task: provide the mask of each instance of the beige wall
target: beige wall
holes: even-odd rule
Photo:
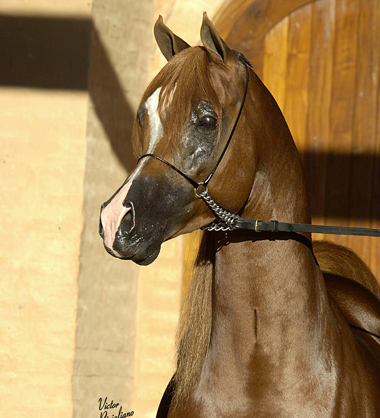
[[[85,137],[87,110],[87,93],[83,91],[69,91],[0,85],[0,176],[1,180],[0,227],[2,238],[0,245],[0,264],[1,276],[0,289],[0,386],[2,415],[24,417],[45,416],[70,417],[72,412],[71,394],[77,299],[77,282],[80,238],[82,227],[83,182],[85,154]],[[89,17],[90,9],[89,1],[80,0],[40,1],[3,0],[0,4],[0,14],[11,14],[15,16],[39,16],[59,18],[70,15],[85,19]],[[14,51],[2,58],[3,63]]]
[[[134,110],[148,78],[144,55],[150,50],[151,38],[148,31],[152,23],[152,1],[139,2],[128,0],[94,0],[92,13],[93,25],[91,40],[89,79],[89,92],[90,98],[88,111],[86,168],[84,184],[84,226],[81,245],[76,342],[73,381],[73,406],[74,416],[79,418],[99,415],[98,402],[99,397],[121,404],[124,412],[135,410],[132,400],[134,380],[134,368],[136,329],[136,315],[139,269],[135,264],[113,258],[105,251],[98,232],[100,206],[121,185],[134,163],[129,142],[134,116]]]

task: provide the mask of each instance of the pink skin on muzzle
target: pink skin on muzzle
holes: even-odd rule
[[[108,248],[112,249],[116,236],[118,230],[121,222],[125,215],[129,212],[130,208],[126,208],[123,204],[127,195],[132,184],[132,181],[128,181],[119,191],[110,202],[102,211],[101,216],[101,222],[103,227],[104,235],[104,243]]]

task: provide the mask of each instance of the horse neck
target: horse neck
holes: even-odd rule
[[[288,127],[280,109],[269,92],[259,79],[253,77],[250,90],[251,95],[247,101],[247,113],[252,114],[256,123],[247,124],[248,130],[246,134],[254,145],[255,161],[255,175],[250,195],[244,210],[243,216],[253,216],[260,219],[267,220],[275,219],[285,222],[310,223],[310,214],[304,173],[299,155]]]
[[[324,321],[319,315],[325,302],[325,296],[322,281],[311,251],[304,243],[288,239],[286,235],[277,240],[266,234],[256,238],[248,237],[248,233],[240,232],[234,232],[223,235],[219,234],[217,241],[219,248],[215,258],[215,271],[213,291],[213,319],[212,332],[215,336],[220,330],[224,329],[223,341],[231,343],[231,347],[245,346],[248,340],[251,346],[259,342],[288,349],[292,346],[291,342],[296,338],[308,339],[310,335],[315,335],[315,329],[320,329],[319,320]],[[289,345],[284,344],[288,338]]]
[[[176,399],[180,399],[195,387],[195,398],[202,399],[205,392],[217,395],[235,402],[239,393],[245,393],[244,378],[249,375],[258,395],[269,385],[274,387],[280,379],[272,374],[276,369],[282,378],[285,374],[290,379],[278,383],[279,390],[293,389],[297,384],[300,364],[309,364],[313,353],[319,359],[320,349],[315,342],[324,340],[320,335],[328,325],[327,299],[323,286],[323,280],[309,248],[302,243],[289,239],[276,240],[274,236],[236,230],[230,232],[206,233],[195,272],[181,318],[179,340]],[[239,137],[234,138],[234,144],[251,137],[253,145],[255,136],[261,138],[261,142],[253,147],[255,173],[249,198],[241,213],[243,217],[268,220],[275,219],[286,222],[310,222],[310,218],[301,164],[293,142],[279,109],[269,100],[263,110],[253,108],[254,102],[262,104],[262,100],[250,100],[251,94],[247,98],[247,114],[254,114],[257,120],[267,120],[266,115],[274,115],[278,121],[257,131],[247,123],[248,130],[240,129]],[[244,155],[248,153],[249,146],[244,145]],[[282,374],[282,367],[288,367],[287,372]],[[296,364],[297,370],[290,370],[292,365]],[[291,361],[290,357],[297,358],[299,362]]]
[[[321,330],[320,322],[325,320],[321,314],[326,303],[322,277],[316,265],[313,255],[308,246],[287,236],[264,235],[260,233],[255,234],[238,231],[234,231],[225,235],[219,234],[215,262],[215,272],[213,296],[213,311],[212,340],[217,341],[233,354],[237,351],[247,355],[247,362],[251,357],[253,347],[259,342],[263,343],[273,355],[281,355],[284,351],[291,352],[289,348],[305,350],[305,346],[292,344],[296,340],[311,341],[310,336]],[[285,122],[279,114],[279,121],[273,124],[272,131],[267,128],[267,136],[257,148],[256,173],[251,193],[242,213],[243,217],[268,220],[274,219],[285,222],[309,223],[310,219],[303,173],[299,157]],[[267,110],[273,112],[280,112],[276,108]]]

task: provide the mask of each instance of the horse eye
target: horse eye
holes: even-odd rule
[[[199,123],[200,126],[207,129],[213,129],[215,128],[217,123],[217,119],[209,115],[204,115],[206,116],[201,117]]]

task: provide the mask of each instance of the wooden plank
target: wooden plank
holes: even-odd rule
[[[264,47],[263,68],[263,75],[262,79],[264,83],[276,100],[281,110],[283,111],[285,102],[286,88],[286,80],[287,66],[289,18],[286,17],[270,31],[265,39]]]
[[[288,39],[288,51],[286,81],[286,93],[284,107],[284,114],[298,149],[302,153],[306,147],[306,126],[308,102],[307,86],[308,86],[310,44],[311,22],[311,5],[299,9],[290,15]]]
[[[349,191],[351,159],[352,127],[355,103],[355,87],[357,51],[358,11],[358,1],[337,0],[335,11],[335,30],[333,46],[334,56],[333,66],[330,119],[329,150],[327,168],[326,207],[326,221],[331,224],[348,225],[348,219],[350,203],[349,199],[350,195]],[[336,241],[343,245],[347,244],[347,237],[337,236]]]
[[[232,1],[222,10],[222,13],[217,15],[215,19],[217,27],[221,36],[225,38],[231,37],[231,39],[238,38],[240,45],[247,44],[252,51],[259,48],[268,32],[281,20],[299,8],[316,0],[289,0],[285,1],[265,0],[244,0]]]
[[[220,36],[225,39],[229,36],[234,29],[235,23],[238,18],[245,12],[252,2],[252,0],[230,0],[225,2],[213,18],[213,21],[217,29]]]
[[[214,20],[219,33],[229,46],[240,51],[250,59],[254,65],[255,72],[261,77],[262,73],[264,42],[265,37],[272,28],[285,17],[294,11],[306,4],[314,2],[314,0],[289,0],[285,1],[265,0],[239,0],[235,1],[231,1]]]
[[[322,0],[312,4],[311,40],[311,47],[309,67],[308,104],[308,114],[306,132],[306,136],[309,142],[304,160],[305,169],[310,192],[310,203],[314,224],[324,224],[325,191],[327,178],[327,158],[330,123],[329,115],[332,79],[333,52],[332,48],[335,24],[334,14],[335,8],[335,0]],[[326,239],[324,234],[315,234],[313,239]]]
[[[378,71],[378,66],[374,59],[378,55],[379,43],[376,31],[376,25],[373,19],[374,1],[360,2],[357,43],[358,47],[357,56],[355,106],[352,147],[352,157],[350,188],[350,225],[370,227],[371,221],[372,191],[373,187],[376,144],[376,98]],[[361,255],[364,261],[370,264],[371,252],[371,238],[362,238],[348,237],[348,246]]]
[[[374,0],[373,2],[372,16],[374,17],[373,32],[373,38],[376,42],[373,53],[373,60],[374,70],[372,78],[374,83],[373,88],[374,101],[376,123],[375,134],[375,158],[373,174],[373,186],[371,194],[372,198],[371,207],[371,227],[380,229],[380,48],[379,44],[380,40],[380,0]],[[371,239],[371,250],[370,265],[372,270],[380,283],[380,243],[378,239]]]

